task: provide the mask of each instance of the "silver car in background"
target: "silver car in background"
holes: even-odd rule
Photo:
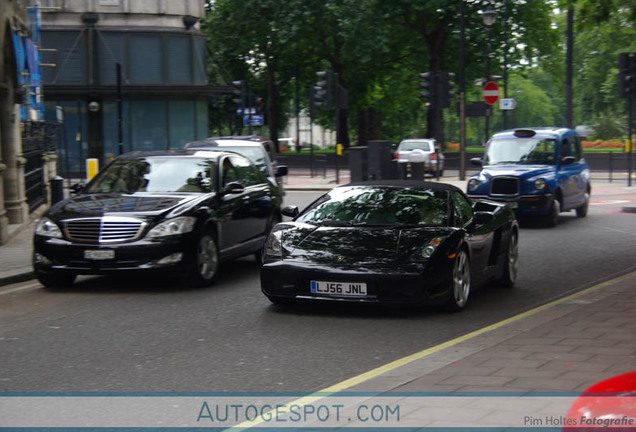
[[[186,143],[185,148],[190,149],[198,149],[228,151],[237,153],[247,158],[268,177],[268,179],[284,193],[282,181],[282,178],[288,174],[288,166],[277,165],[275,148],[273,142],[266,138],[255,136],[228,136],[224,137],[212,137],[197,141]]]
[[[437,153],[437,145],[435,139],[420,139],[414,138],[412,139],[406,139],[401,141],[395,153],[394,157],[398,162],[403,163],[419,162],[424,164],[425,173],[434,174],[439,170],[440,177],[443,173],[445,156],[441,153]]]

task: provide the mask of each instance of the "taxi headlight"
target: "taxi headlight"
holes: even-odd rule
[[[534,188],[538,190],[542,190],[545,188],[546,184],[545,180],[541,178],[540,178],[536,180],[535,179],[533,186],[534,184]]]
[[[478,188],[480,183],[477,179],[473,178],[471,178],[468,182],[468,190],[473,191],[474,191]]]

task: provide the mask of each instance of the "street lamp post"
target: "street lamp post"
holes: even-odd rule
[[[460,111],[460,169],[459,180],[464,181],[466,172],[466,151],[465,106],[465,28],[464,5],[464,0],[459,0],[459,13],[460,35],[460,51],[459,64],[460,68],[459,75]]]
[[[485,82],[491,81],[491,75],[490,71],[491,67],[490,62],[491,40],[491,31],[497,17],[497,13],[490,5],[485,11],[481,13],[482,18],[485,26],[487,34],[486,57],[485,61],[486,71]],[[489,117],[490,116],[486,115],[485,124],[485,140],[484,142],[488,140],[489,134]]]

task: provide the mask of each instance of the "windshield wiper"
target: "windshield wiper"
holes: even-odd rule
[[[353,225],[349,222],[338,220],[329,219],[325,219],[321,221],[315,221],[316,225],[322,226],[333,227],[347,227]]]

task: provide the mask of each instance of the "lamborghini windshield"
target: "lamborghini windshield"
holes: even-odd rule
[[[436,190],[402,187],[360,186],[336,188],[312,204],[296,221],[319,225],[335,226],[352,225],[384,225],[401,226],[406,225],[429,226],[447,226],[448,198],[448,192],[441,190]]]
[[[485,165],[510,164],[532,164],[551,165],[555,164],[556,156],[556,139],[524,138],[515,138],[513,139],[497,139],[490,141],[486,151],[485,160]]]

